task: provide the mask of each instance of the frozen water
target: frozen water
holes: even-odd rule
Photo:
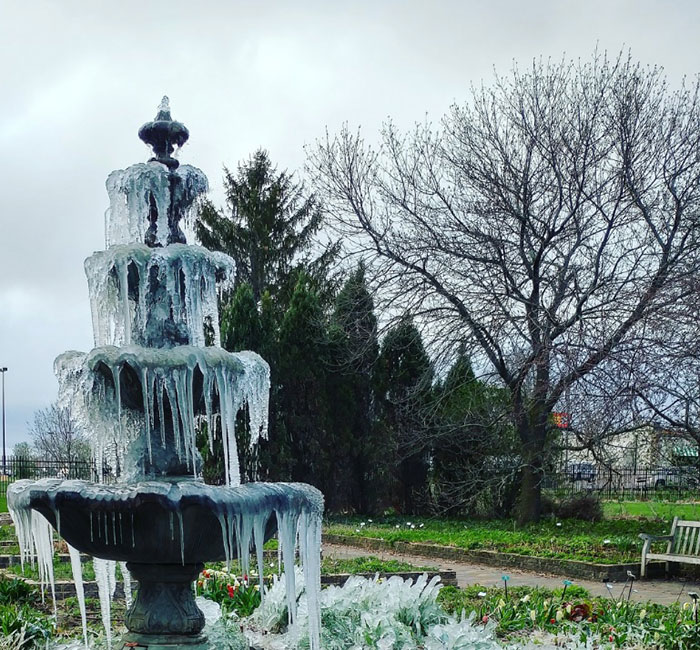
[[[105,251],[96,252],[85,261],[93,323],[95,345],[128,345],[134,343],[160,347],[168,344],[168,335],[182,337],[181,342],[204,347],[206,340],[205,327],[211,327],[213,345],[220,345],[218,304],[219,292],[231,287],[236,272],[233,259],[222,253],[183,244],[172,244],[163,248],[150,248],[142,243],[113,246]],[[174,328],[174,333],[169,332],[168,328]]]
[[[88,648],[86,609],[82,568],[82,563],[79,551],[67,544],[69,552],[73,577],[74,580],[81,619],[85,648]]]
[[[110,608],[116,584],[116,559],[133,558],[138,542],[134,515],[142,501],[159,500],[169,518],[169,539],[159,540],[171,563],[193,561],[186,557],[186,508],[206,508],[219,520],[223,548],[211,552],[218,557],[239,557],[246,573],[252,547],[257,555],[262,590],[262,549],[269,520],[275,515],[280,537],[280,560],[284,560],[290,624],[296,621],[295,549],[298,541],[306,588],[311,650],[319,650],[320,530],[324,498],[315,488],[298,484],[241,484],[235,431],[237,414],[245,407],[249,421],[251,446],[267,434],[270,373],[268,364],[254,352],[229,353],[220,348],[218,301],[222,292],[232,288],[235,270],[231,257],[186,244],[178,222],[195,216],[197,200],[209,187],[204,173],[186,164],[173,169],[155,160],[113,172],[106,182],[111,205],[105,215],[106,251],[96,252],[85,261],[96,348],[89,353],[66,352],[54,362],[63,405],[70,405],[79,427],[91,442],[95,463],[101,473],[106,466],[126,468],[121,478],[132,482],[112,486],[54,479],[15,482],[8,491],[8,502],[20,542],[22,563],[37,560],[43,591],[48,584],[54,592],[52,531],[48,520],[32,509],[34,498],[48,506],[55,516],[57,531],[61,533],[61,499],[70,493],[72,501],[89,504],[89,518],[83,518],[81,535],[107,559],[95,558],[94,564],[107,640],[111,644]],[[215,435],[221,431],[227,487],[209,487],[196,478],[202,461],[196,446],[196,433],[205,423],[211,449]],[[78,551],[69,549],[86,641],[82,568]],[[121,568],[127,604],[131,597],[130,575],[122,561]],[[157,119],[164,120],[169,107],[165,97]],[[196,480],[182,480],[186,472]],[[177,560],[170,552],[177,545]]]
[[[116,565],[115,561],[106,560],[95,557],[93,561],[96,582],[97,582],[101,613],[102,621],[105,630],[108,647],[111,648],[111,604],[116,586],[116,577],[115,573]]]
[[[185,223],[191,220],[196,212],[196,199],[208,190],[208,181],[203,171],[188,165],[182,165],[172,172],[166,165],[155,161],[133,165],[124,170],[116,170],[109,175],[106,185],[110,201],[110,206],[105,215],[106,246],[144,242],[145,236],[150,224],[149,217],[153,203],[157,213],[157,227],[156,236],[159,246],[165,246],[169,243],[168,238],[169,231],[168,220],[173,205],[180,206]],[[178,182],[173,184],[173,174]]]
[[[196,476],[196,434],[198,421],[206,422],[211,446],[219,422],[226,452],[228,485],[239,485],[240,475],[235,428],[236,415],[246,405],[249,416],[252,446],[268,434],[269,366],[260,356],[252,352],[231,353],[216,347],[179,346],[171,349],[144,348],[139,346],[107,346],[95,349],[88,354],[69,352],[58,357],[55,363],[61,393],[85,435],[91,441],[98,467],[107,459],[124,467],[129,447],[148,453],[151,464],[157,466],[157,455],[162,452],[165,443],[163,421],[172,420],[177,456]],[[124,408],[121,403],[123,373],[126,366],[130,367],[132,377],[140,378],[141,386],[136,392],[140,398],[137,408]],[[195,405],[195,393],[200,384],[203,395]],[[140,448],[133,445],[140,437],[144,442]],[[110,458],[109,454],[116,454],[119,458]]]

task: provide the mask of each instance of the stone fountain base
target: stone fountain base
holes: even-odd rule
[[[205,634],[189,635],[160,635],[146,634],[126,633],[121,640],[121,645],[115,646],[121,650],[175,650],[178,648],[185,648],[188,650],[212,650]]]
[[[130,633],[148,637],[159,636],[175,636],[180,644],[185,640],[199,636],[205,624],[204,613],[196,606],[192,585],[204,567],[202,563],[176,565],[172,564],[145,564],[129,562],[127,567],[132,576],[139,584],[136,598],[127,612],[125,623]]]

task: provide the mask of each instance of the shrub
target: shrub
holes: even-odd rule
[[[36,588],[31,586],[24,581],[18,578],[12,578],[0,577],[0,604],[16,604],[29,603],[36,598]]]
[[[20,644],[15,647],[25,649],[43,647],[52,635],[53,627],[49,618],[26,604],[19,605],[11,604],[1,604],[0,609],[0,637],[5,639],[10,638],[18,639]]]
[[[600,501],[595,495],[580,495],[562,501],[556,506],[555,511],[556,516],[562,519],[577,519],[594,522],[599,521],[603,519],[603,509]]]

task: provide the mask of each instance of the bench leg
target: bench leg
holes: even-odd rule
[[[646,577],[647,554],[650,547],[650,542],[646,539],[643,545],[641,560],[640,575],[641,579]]]

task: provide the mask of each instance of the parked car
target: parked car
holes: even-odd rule
[[[668,487],[671,488],[697,488],[700,482],[697,468],[690,466],[681,466],[683,467],[662,468],[654,471],[650,477],[649,484],[657,489]]]
[[[569,463],[566,470],[566,474],[568,479],[573,482],[578,481],[582,481],[593,482],[596,478],[597,473],[596,471],[596,467],[593,463],[587,462],[579,462],[577,463]]]

